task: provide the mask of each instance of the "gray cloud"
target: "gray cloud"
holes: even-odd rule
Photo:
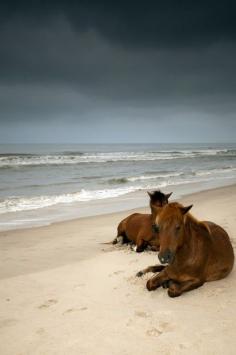
[[[160,46],[165,48],[170,46],[177,47],[208,44],[220,40],[228,40],[235,39],[236,31],[235,17],[236,7],[234,0],[200,0],[193,2],[186,0],[177,1],[175,0],[164,1],[158,0],[141,1],[127,0],[114,1],[106,0],[98,1],[94,0],[80,1],[82,0],[73,1],[59,0],[55,2],[51,0],[44,1],[40,0],[33,1],[27,0],[19,1],[9,0],[0,3],[1,22],[6,22],[12,19],[23,19],[24,21],[30,19],[31,23],[46,23],[59,16],[64,16],[77,32],[85,32],[92,30],[99,33],[110,41],[119,43],[124,46],[145,48],[150,47]]]
[[[127,9],[123,3],[110,7],[110,2],[101,2],[98,8],[97,3],[90,1],[86,6],[80,4],[69,7],[61,0],[54,8],[50,1],[33,7],[25,0],[20,6],[11,2],[6,6],[0,5],[2,20],[0,31],[0,117],[2,124],[0,139],[23,140],[28,138],[28,131],[35,132],[29,139],[50,140],[70,140],[148,141],[157,139],[153,131],[157,128],[161,133],[161,140],[189,140],[186,135],[182,135],[183,129],[187,129],[190,140],[233,140],[232,131],[235,127],[236,61],[235,23],[232,19],[234,8],[233,2],[198,2],[198,6],[183,1],[181,6],[176,7],[171,1],[169,6],[158,2],[153,2],[145,8],[135,7],[132,2],[128,2]],[[175,134],[171,134],[170,123]],[[57,137],[52,133],[57,131]]]
[[[178,98],[193,100],[193,96],[204,98],[206,94],[210,98],[220,94],[228,96],[235,93],[236,87],[236,73],[235,69],[236,49],[235,42],[221,42],[200,50],[195,48],[175,50],[171,49],[133,50],[122,49],[107,42],[94,32],[87,32],[79,35],[72,30],[68,23],[61,21],[52,24],[48,27],[37,27],[32,29],[22,24],[16,27],[6,26],[1,35],[0,64],[1,83],[14,83],[31,85],[37,83],[45,86],[50,85],[67,86],[76,91],[102,99],[132,101],[141,100],[149,102],[153,100],[161,101]]]

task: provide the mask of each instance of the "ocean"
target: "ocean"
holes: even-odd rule
[[[0,145],[0,230],[36,225],[47,224],[57,220],[79,217],[143,206],[147,204],[146,190],[160,189],[177,192],[175,197],[191,192],[236,183],[236,144],[114,144],[98,145],[92,144],[84,145],[74,144],[8,145]]]

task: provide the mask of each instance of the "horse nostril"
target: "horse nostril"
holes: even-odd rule
[[[156,224],[152,224],[152,232],[154,233],[158,233],[159,231],[159,226]]]
[[[165,255],[161,255],[159,252],[158,257],[159,259],[162,264],[166,263]]]
[[[162,264],[169,263],[171,262],[173,257],[173,253],[169,250],[166,250],[165,252],[160,255],[159,253],[158,257],[159,259]]]

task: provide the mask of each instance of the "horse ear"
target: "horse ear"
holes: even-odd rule
[[[180,207],[180,209],[183,215],[187,213],[193,206],[194,205],[190,205],[185,207]]]
[[[153,197],[153,192],[151,192],[147,191],[147,193],[151,199],[152,195]]]
[[[170,192],[172,193],[165,194],[166,199],[168,200],[172,194],[174,192]]]

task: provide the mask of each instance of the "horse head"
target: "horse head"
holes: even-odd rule
[[[185,230],[184,229],[184,217],[187,212],[191,209],[192,205],[185,207],[178,203],[171,203],[166,205],[162,208],[158,208],[159,210],[157,214],[155,224],[159,231],[160,249],[158,256],[159,259],[162,264],[171,264],[174,260],[176,252],[183,243],[184,241]]]
[[[156,190],[156,191],[147,192],[150,198],[150,206],[153,218],[154,220],[156,217],[158,212],[158,208],[161,207],[162,207],[169,203],[168,202],[169,197],[172,195],[172,192],[167,194],[162,193],[160,190]],[[152,228],[154,233],[157,233],[158,231],[159,230],[155,230],[155,224],[153,224]]]

